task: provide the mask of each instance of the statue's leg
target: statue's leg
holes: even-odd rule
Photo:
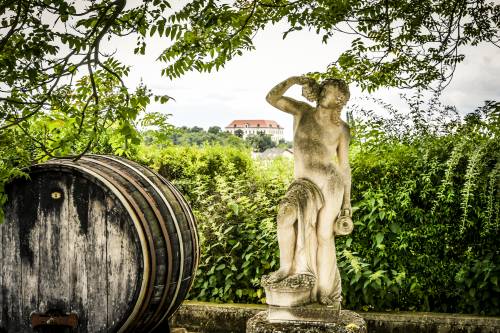
[[[318,299],[320,303],[328,305],[335,305],[341,301],[341,283],[340,276],[337,264],[337,260],[335,248],[335,241],[333,231],[333,224],[340,211],[342,203],[343,190],[331,191],[324,191],[325,199],[325,203],[323,207],[319,212],[317,230],[318,247],[317,256],[318,282]]]
[[[280,269],[277,271],[270,274],[271,281],[279,281],[287,277],[291,272],[296,240],[296,234],[294,226],[297,219],[297,211],[295,206],[288,204],[280,204],[277,220],[277,231],[280,254]]]

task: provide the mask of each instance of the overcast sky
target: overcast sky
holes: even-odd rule
[[[132,88],[141,80],[157,94],[166,94],[176,99],[164,105],[151,104],[150,110],[161,111],[172,114],[170,122],[177,126],[199,126],[205,128],[212,126],[226,127],[233,119],[268,119],[275,120],[285,128],[285,139],[292,140],[292,120],[291,116],[273,108],[265,100],[265,94],[277,83],[290,76],[302,74],[313,71],[322,71],[344,50],[350,45],[346,36],[339,35],[326,45],[321,43],[320,37],[313,32],[303,31],[292,33],[285,40],[281,39],[284,27],[272,26],[258,34],[255,40],[256,50],[246,53],[242,56],[234,59],[218,72],[200,74],[196,72],[189,73],[179,79],[171,80],[160,75],[162,64],[154,60],[167,45],[159,39],[149,40],[146,56],[135,56],[132,51],[136,43],[132,40],[122,40],[109,47],[119,50],[117,55],[124,63],[132,65],[132,70],[126,82]],[[461,113],[471,112],[486,100],[500,100],[500,49],[487,45],[467,49],[465,61],[459,64],[452,82],[445,91],[442,97],[443,103],[456,106]],[[400,91],[396,89],[382,89],[371,95],[393,104],[399,108],[406,108],[399,98]],[[348,103],[356,103],[367,94],[351,84],[351,99]],[[287,95],[300,99],[300,88],[291,89]]]

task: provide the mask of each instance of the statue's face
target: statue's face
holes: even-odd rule
[[[320,93],[319,100],[319,105],[326,108],[334,108],[343,107],[347,102],[348,98],[337,86],[333,85],[327,85],[323,87]]]

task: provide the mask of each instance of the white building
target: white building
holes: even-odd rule
[[[255,135],[261,132],[270,135],[273,141],[278,142],[284,138],[283,133],[283,128],[276,121],[270,120],[233,120],[229,125],[225,127],[225,130],[233,134],[238,130],[242,130],[243,134],[243,138],[245,138],[249,135]]]

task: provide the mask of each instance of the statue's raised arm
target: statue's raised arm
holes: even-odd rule
[[[289,88],[296,84],[303,86],[306,91],[308,86],[316,82],[312,79],[307,77],[301,76],[293,76],[279,83],[270,90],[265,99],[273,106],[283,111],[291,114],[296,115],[311,108],[309,104],[283,95]]]

